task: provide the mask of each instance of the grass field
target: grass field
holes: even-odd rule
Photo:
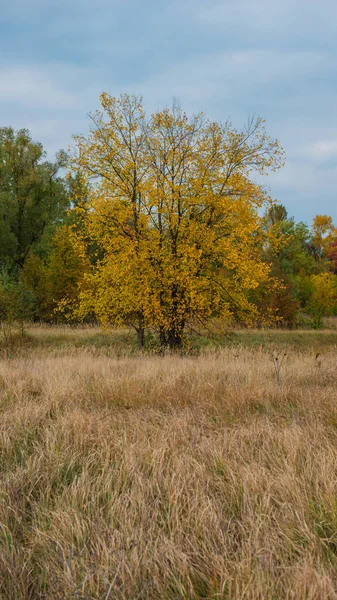
[[[0,361],[0,598],[6,600],[42,599],[161,600],[187,599],[310,600],[337,599],[337,331],[244,331],[233,333],[209,346],[202,343],[197,353],[186,356],[139,354],[128,332],[102,333],[92,327],[84,329],[31,327],[23,344],[3,350]]]

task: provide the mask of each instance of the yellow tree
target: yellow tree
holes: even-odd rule
[[[337,279],[335,275],[331,273],[321,273],[311,276],[311,287],[312,289],[311,298],[308,304],[308,308],[313,320],[313,325],[318,328],[322,326],[323,322],[322,320],[323,316],[327,316],[332,314],[337,302]]]
[[[81,291],[78,312],[81,316],[93,311],[102,322],[133,325],[137,329],[139,345],[143,343],[144,327],[154,327],[159,331],[161,343],[172,348],[181,345],[186,323],[193,318],[206,319],[212,316],[233,316],[245,322],[256,314],[256,308],[249,300],[249,293],[268,278],[268,266],[262,260],[261,253],[263,232],[258,210],[269,199],[261,187],[252,181],[252,172],[262,173],[282,166],[283,153],[277,142],[267,137],[262,119],[251,120],[243,131],[236,131],[230,123],[222,124],[208,120],[201,114],[190,118],[176,105],[147,117],[140,99],[125,95],[115,99],[104,93],[101,97],[102,110],[91,116],[92,127],[87,137],[76,136],[76,151],[71,160],[72,170],[91,181],[91,192],[85,211],[78,210],[82,223],[76,234],[79,244],[96,248],[91,271],[86,277]]]
[[[78,294],[83,280],[84,274],[89,270],[90,264],[85,252],[80,253],[77,239],[71,240],[74,234],[70,226],[63,225],[57,229],[52,238],[49,256],[46,261],[33,254],[29,255],[20,274],[20,281],[34,294],[37,304],[38,313],[41,318],[47,320],[59,319],[61,315],[60,308],[65,315],[71,315],[72,307],[77,301]]]
[[[313,220],[312,229],[312,241],[315,248],[317,257],[320,262],[327,258],[332,244],[336,238],[337,234],[337,230],[333,223],[331,216],[325,215],[316,215]]]

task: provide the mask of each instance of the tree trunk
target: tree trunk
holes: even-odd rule
[[[167,343],[169,347],[171,350],[175,350],[181,348],[183,340],[182,334],[182,330],[178,330],[176,328],[169,330],[167,334]]]
[[[160,325],[159,334],[160,346],[162,347],[166,347],[167,345],[167,338],[165,330],[162,325],[161,327]]]
[[[137,338],[138,348],[143,350],[145,341],[145,336],[144,319],[142,314],[140,314],[138,318],[138,326],[136,329],[137,334]]]
[[[167,347],[171,350],[176,350],[182,347],[183,343],[183,336],[185,321],[183,321],[178,324],[173,325],[167,329],[161,327],[159,332],[160,344],[163,347]]]
[[[159,331],[160,341],[161,347],[167,347],[171,350],[176,350],[182,347],[183,341],[183,336],[185,325],[185,318],[183,317],[178,318],[179,310],[184,294],[177,284],[173,284],[171,291],[171,298],[172,304],[168,314],[168,325],[165,329],[162,325]]]

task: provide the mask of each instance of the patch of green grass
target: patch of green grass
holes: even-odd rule
[[[320,352],[333,347],[337,349],[337,330],[332,329],[318,330],[293,330],[273,329],[263,330],[244,329],[240,330],[230,330],[225,333],[210,333],[206,331],[195,332],[186,334],[184,346],[180,353],[188,355],[198,355],[204,350],[210,348],[216,348],[237,347],[278,351],[290,350]],[[31,350],[46,349],[52,351],[63,351],[74,348],[79,349],[85,348],[95,351],[100,351],[107,355],[112,354],[116,356],[131,355],[139,352],[135,331],[125,329],[113,330],[101,330],[97,327],[70,328],[63,326],[47,327],[36,327],[28,328],[24,343],[14,349],[8,348],[7,357],[11,358]],[[158,337],[154,332],[148,332],[145,337],[145,347],[143,352],[154,354],[161,352]]]
[[[82,473],[82,466],[79,460],[75,459],[60,465],[56,476],[53,481],[51,486],[53,493],[61,492],[65,487],[71,486]]]
[[[332,506],[327,507],[323,502],[313,502],[309,503],[309,510],[313,520],[315,533],[320,538],[324,550],[327,555],[328,559],[331,559],[335,562],[337,555],[337,498],[332,502]]]
[[[317,331],[315,330],[251,330],[247,329],[228,332],[229,333],[208,336],[204,335],[194,337],[196,347],[201,348],[212,346],[225,347],[240,346],[254,349],[255,348],[275,349],[275,347],[282,349],[288,348],[302,350],[312,349],[317,351],[322,348],[337,347],[337,332],[330,330]],[[193,344],[192,338],[190,338],[192,346]]]

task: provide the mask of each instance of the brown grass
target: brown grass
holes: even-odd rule
[[[337,598],[337,438],[336,349],[327,347],[317,360],[313,352],[289,351],[282,364],[278,386],[271,351],[233,348],[205,352],[200,357],[154,356],[112,357],[97,348],[72,348],[68,346],[57,350],[33,349],[16,358],[0,360],[0,461],[0,597],[7,600],[40,599],[162,600],[177,599],[321,600]]]

